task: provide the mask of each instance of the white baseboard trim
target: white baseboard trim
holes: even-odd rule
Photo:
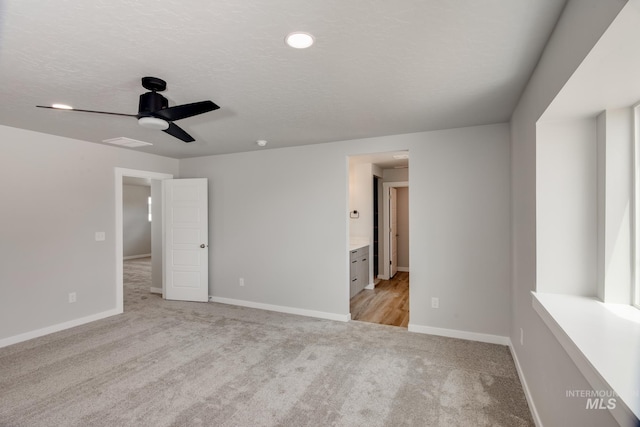
[[[122,313],[122,312],[115,309],[80,318],[24,333],[6,338],[0,340],[0,348],[26,341],[32,339],[78,326]]]
[[[267,304],[250,301],[225,298],[219,297],[209,296],[209,301],[219,303],[259,309],[264,310],[311,317],[338,321],[347,322],[350,320],[350,314],[343,315],[332,313],[309,310],[290,307]]]
[[[162,294],[162,288],[152,287],[151,286],[150,291],[151,293],[158,294]]]
[[[374,283],[368,283],[370,284],[366,285],[364,289],[366,289],[370,290],[374,289],[375,286]]]
[[[404,272],[409,272],[409,267],[397,267],[397,271]]]
[[[412,332],[456,338],[502,345],[509,345],[509,338],[510,337],[479,333],[457,330],[433,327],[418,325],[409,323],[407,331]]]
[[[151,257],[153,255],[150,253],[148,254],[144,254],[128,256],[123,257],[123,260],[129,260],[134,259]]]
[[[536,407],[531,394],[516,353],[513,347],[511,340],[509,338],[509,342],[508,346],[510,350],[517,372],[525,394],[526,399],[528,403],[532,417],[536,426],[537,427],[543,427],[543,425]]]

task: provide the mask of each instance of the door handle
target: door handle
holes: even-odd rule
[[[200,248],[204,248],[208,246],[204,244],[202,244],[201,243]]]

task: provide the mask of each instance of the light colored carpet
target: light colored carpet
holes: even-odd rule
[[[148,259],[126,262],[125,314],[0,349],[0,426],[370,426],[533,426],[532,420],[508,347],[411,333],[401,328],[357,322],[343,323],[210,303],[170,302],[149,293]]]

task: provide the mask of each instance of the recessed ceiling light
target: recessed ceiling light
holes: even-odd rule
[[[394,157],[392,158],[397,159],[408,159],[409,157],[409,155],[407,154],[396,154],[392,156]]]
[[[298,49],[304,49],[310,47],[314,42],[314,38],[311,34],[304,32],[292,32],[286,36],[285,41],[288,46]]]
[[[71,110],[74,108],[68,105],[64,104],[54,103],[56,104],[52,104],[52,108],[58,109],[62,109]]]
[[[267,145],[267,141],[265,140],[257,140],[256,142],[258,146],[263,147],[265,147]]]

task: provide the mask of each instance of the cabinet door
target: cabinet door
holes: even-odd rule
[[[369,284],[369,263],[368,256],[364,256],[358,260],[357,266],[357,270],[358,284],[359,288],[358,292],[363,289]]]
[[[370,282],[369,271],[369,259],[368,255],[366,255],[359,260],[358,267],[358,279],[363,290]]]
[[[359,286],[360,287],[359,281],[357,277],[355,277],[351,279],[350,286],[350,298],[353,298],[356,294],[360,292]]]

